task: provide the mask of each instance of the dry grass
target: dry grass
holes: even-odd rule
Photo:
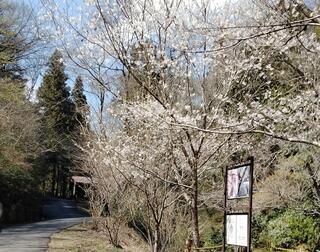
[[[253,249],[254,252],[271,252],[269,251],[274,252],[304,252],[309,251],[302,245],[300,246],[295,249],[287,249],[281,248],[267,249],[261,248]]]
[[[101,233],[92,230],[90,224],[80,224],[64,230],[59,233],[53,235],[49,244],[48,252],[125,252],[144,252],[148,250],[146,243],[131,229],[126,227],[121,230],[121,245],[124,249],[115,248],[109,243],[106,237]]]

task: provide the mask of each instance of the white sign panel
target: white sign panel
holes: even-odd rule
[[[228,199],[232,199],[239,198],[249,197],[250,177],[250,166],[246,165],[240,167],[228,170],[227,179],[227,193]]]
[[[248,216],[247,214],[243,214],[235,215],[237,214],[233,215],[227,215],[226,218],[226,243],[230,245],[244,246],[248,246]]]

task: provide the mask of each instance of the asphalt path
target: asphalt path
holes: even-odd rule
[[[4,228],[0,234],[0,252],[34,252],[47,251],[48,245],[51,235],[61,230],[79,223],[83,222],[87,216],[87,214],[77,208],[74,201],[57,199],[50,199],[43,204],[43,211],[44,217],[48,220],[28,224],[12,226],[13,227]]]

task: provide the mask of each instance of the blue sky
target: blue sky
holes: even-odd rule
[[[77,13],[76,7],[77,8],[83,5],[83,0],[55,0],[56,3],[62,8],[68,11],[70,15],[76,15]],[[29,6],[40,16],[46,12],[44,7],[41,2],[41,0],[13,0],[14,2],[21,3],[22,1]],[[73,71],[69,71],[67,66],[66,71],[69,78],[67,81],[67,85],[72,89],[75,80],[78,75],[86,74],[80,70],[76,73]],[[57,41],[49,45],[47,43],[47,47],[44,52],[45,55],[48,60],[56,48],[57,45],[54,43],[60,43]],[[96,107],[98,104],[97,98],[88,92],[85,93],[90,104],[90,105]],[[41,74],[38,78],[36,88],[40,86],[42,82],[42,77],[45,73],[46,69],[43,69]],[[66,57],[65,61],[65,65],[68,66],[68,60]],[[53,31],[55,28],[52,24]],[[86,91],[89,88],[85,87]]]
[[[75,16],[78,14],[77,9],[84,6],[84,0],[55,0],[55,3],[63,10],[68,12],[70,16]],[[85,88],[85,93],[88,102],[91,107],[91,111],[92,123],[96,122],[97,119],[95,111],[98,111],[100,106],[100,102],[96,95],[94,95],[89,91],[91,91],[86,82],[84,80]],[[70,62],[66,56],[65,58],[66,72],[69,78],[67,81],[67,84],[70,88],[71,91],[75,81],[75,80],[78,75],[87,75],[86,71],[79,68],[75,71],[74,70],[70,71],[70,67],[68,70],[68,65]],[[42,4],[40,0],[25,0],[26,3],[30,2],[30,6],[39,13],[44,13],[45,9]],[[105,99],[105,105],[111,102],[113,96],[107,92]],[[48,60],[56,47],[53,42],[51,48],[47,53]],[[38,86],[40,86],[42,81],[42,77],[40,77],[38,81]],[[52,29],[56,29],[55,28],[52,24]],[[59,44],[59,40],[55,42]],[[43,70],[43,75],[45,72]],[[109,118],[104,118],[107,119]]]

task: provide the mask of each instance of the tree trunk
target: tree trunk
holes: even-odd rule
[[[64,198],[68,197],[67,196],[67,188],[68,178],[66,174],[64,172],[62,179],[61,192],[61,196]]]
[[[60,178],[60,166],[58,166],[56,170],[57,172],[56,179],[57,177],[56,182],[56,188],[55,197],[58,197],[59,195]]]
[[[55,196],[55,192],[56,178],[56,166],[53,166],[52,177],[52,182],[51,193],[53,197]]]
[[[159,227],[157,226],[155,230],[154,237],[153,252],[158,252],[159,248],[159,236],[160,230],[159,232]]]
[[[148,228],[147,232],[148,238],[147,238],[150,250],[150,252],[153,252],[154,250],[154,246],[152,245],[154,245],[152,237],[152,231]]]
[[[200,246],[199,224],[198,217],[198,182],[197,167],[194,167],[192,175],[192,196],[191,200],[192,200],[191,204],[192,210],[192,229],[193,243],[195,248],[199,248]],[[198,250],[193,250],[196,251]]]

